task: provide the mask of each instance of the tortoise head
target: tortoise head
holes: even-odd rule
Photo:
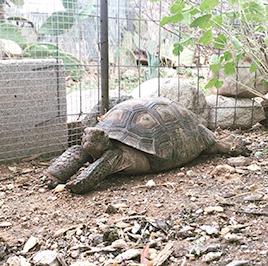
[[[84,131],[82,138],[82,144],[83,150],[84,150],[90,154],[94,159],[97,159],[101,157],[105,151],[109,149],[111,144],[110,140],[107,134],[102,130],[98,128],[92,127],[86,127]]]

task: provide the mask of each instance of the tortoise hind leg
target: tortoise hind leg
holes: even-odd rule
[[[214,153],[227,154],[233,156],[243,155],[247,156],[250,154],[250,150],[246,147],[247,143],[239,136],[237,136],[232,134],[230,135],[217,140],[216,143],[207,150],[206,149],[206,153]]]
[[[112,149],[114,150],[109,150],[104,153],[103,156],[91,164],[86,168],[77,176],[76,176],[74,180],[68,182],[66,186],[67,189],[71,190],[71,192],[78,194],[83,194],[88,192],[91,190],[106,177],[111,174],[112,174],[121,170],[121,167],[123,155],[123,151],[119,149]]]

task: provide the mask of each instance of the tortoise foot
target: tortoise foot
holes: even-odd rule
[[[48,174],[52,176],[65,183],[68,179],[72,176],[82,167],[84,163],[92,161],[91,157],[88,153],[84,152],[81,145],[75,145],[69,148],[61,155],[49,166],[47,170]]]

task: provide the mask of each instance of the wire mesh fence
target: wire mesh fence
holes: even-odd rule
[[[94,0],[50,0],[44,1],[26,0],[21,2],[15,1],[0,1],[0,71],[0,162],[28,157],[57,154],[68,146],[78,143],[85,124],[94,124],[101,109],[100,101],[102,96],[101,85],[101,64],[104,55],[101,54],[101,4],[106,1]],[[249,96],[241,100],[237,97],[240,89],[238,85],[228,84],[225,90],[232,86],[232,91],[224,93],[232,98],[227,102],[218,89],[210,99],[205,96],[212,93],[204,90],[205,85],[210,75],[208,60],[211,53],[198,44],[192,49],[186,49],[178,56],[173,55],[173,43],[181,39],[181,34],[185,29],[180,26],[160,26],[161,19],[168,14],[171,1],[111,0],[108,4],[108,29],[109,51],[109,76],[107,82],[109,86],[110,107],[122,99],[140,97],[163,96],[178,101],[199,115],[200,119],[207,120],[210,128],[214,129],[225,120],[219,113],[220,108],[229,111],[228,127],[246,127],[264,119],[260,104]],[[235,80],[243,79],[248,75],[247,68],[238,66],[239,70]],[[255,87],[259,78],[255,76],[250,81]],[[243,118],[246,111],[249,117],[247,123]],[[95,105],[93,116],[87,115]],[[94,121],[84,121],[92,118]]]

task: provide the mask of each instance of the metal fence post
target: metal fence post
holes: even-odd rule
[[[108,111],[109,105],[109,54],[108,33],[108,0],[100,0],[100,42],[101,64],[101,114],[103,114]]]

